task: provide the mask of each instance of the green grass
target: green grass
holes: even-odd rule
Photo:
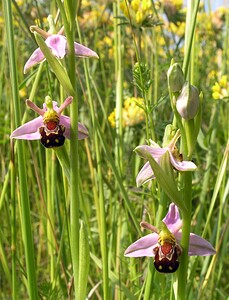
[[[228,203],[229,187],[228,174],[229,126],[228,122],[229,66],[228,10],[209,11],[208,1],[203,5],[197,1],[188,1],[189,11],[177,7],[174,15],[166,13],[166,3],[162,0],[160,8],[155,0],[139,24],[131,7],[125,12],[118,1],[78,1],[50,1],[4,1],[0,5],[0,49],[1,57],[0,80],[0,216],[2,223],[0,230],[0,299],[102,299],[106,300],[137,299],[211,299],[216,300],[227,299],[229,293],[228,276]],[[184,225],[184,234],[181,244],[184,250],[178,271],[173,274],[160,274],[154,269],[153,258],[124,258],[124,251],[129,245],[148,232],[142,230],[139,224],[144,220],[156,226],[165,215],[175,194],[180,198],[174,200],[180,207]],[[47,94],[60,105],[70,93],[74,98],[74,103],[64,111],[65,115],[71,116],[72,138],[61,148],[54,150],[44,148],[39,141],[10,140],[10,134],[14,129],[38,116],[26,107],[25,100],[30,99],[41,108]],[[163,170],[155,165],[158,178],[141,187],[136,187],[136,177],[145,161],[132,151],[139,145],[147,144],[150,138],[162,146],[165,127],[171,123],[181,130],[182,142],[177,144],[185,160],[192,160],[198,167],[195,172],[179,174],[166,165],[166,158],[162,164]],[[29,27],[36,24],[45,30],[50,30],[47,18],[51,14],[55,20],[57,32],[64,25],[71,52],[61,61],[54,60],[46,48],[47,60],[23,75],[24,65],[39,43],[39,38],[30,32]],[[186,79],[203,93],[202,106],[194,120],[186,122],[181,118],[174,105],[172,92],[168,90],[167,74],[172,58],[182,66]],[[216,250],[216,255],[204,257],[195,256],[187,257],[189,230],[209,240]],[[97,52],[99,59],[74,57],[71,51],[73,39]],[[227,85],[224,92],[224,98],[218,94],[222,99],[214,99],[212,88],[223,76],[227,74]],[[85,125],[90,133],[86,140],[76,141],[78,121]],[[142,104],[132,103],[132,111],[124,106],[128,97],[143,97]],[[107,119],[115,108],[116,112],[115,128]],[[144,121],[134,112],[141,107]],[[174,187],[166,183],[173,176]]]

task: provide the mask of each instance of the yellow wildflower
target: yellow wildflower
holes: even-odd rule
[[[108,117],[108,120],[113,128],[115,127],[115,123],[116,109],[114,109],[113,112],[112,111]]]
[[[129,4],[129,2],[122,1],[120,4],[120,8],[123,12],[126,17],[126,18],[130,19],[132,24],[137,27],[148,25],[148,22],[153,14],[152,4],[150,0],[132,0]]]
[[[131,6],[135,12],[139,12],[138,11],[140,7],[140,1],[138,0],[134,0],[131,2]]]
[[[143,0],[142,3],[142,8],[143,12],[147,12],[148,11],[152,8],[152,4],[150,0],[144,0],[146,1]]]
[[[26,88],[24,87],[19,90],[19,94],[20,98],[23,98],[21,99],[26,98],[26,93],[27,95]]]
[[[228,84],[227,77],[226,75],[223,75],[219,82],[220,86],[224,88],[226,88]]]
[[[141,11],[137,11],[136,13],[136,17],[135,17],[137,24],[138,24],[142,23],[143,19],[143,12]]]
[[[144,100],[141,98],[132,97],[128,97],[124,102],[124,105],[122,111],[122,123],[123,127],[133,126],[140,123],[141,122],[145,119],[145,115],[144,111],[142,107],[140,107],[144,105]],[[115,108],[108,117],[108,121],[109,121],[112,127],[115,127],[116,110]]]
[[[228,77],[227,75],[223,75],[220,79],[219,82],[215,82],[214,86],[212,88],[213,93],[212,94],[213,99],[219,100],[217,99],[228,99],[229,97],[229,84]]]

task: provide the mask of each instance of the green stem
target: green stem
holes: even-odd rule
[[[187,15],[186,20],[186,26],[185,37],[187,37],[185,40],[185,53],[183,65],[183,70],[185,78],[187,78],[188,70],[190,61],[191,53],[192,46],[194,38],[194,34],[196,23],[197,16],[200,2],[200,0],[196,0],[194,8],[193,7],[193,1],[188,1]]]
[[[155,268],[153,264],[153,260],[154,259],[150,258],[150,263],[149,261],[147,276],[145,285],[145,289],[144,296],[143,300],[149,300],[151,296],[152,282],[153,282],[154,272]]]
[[[101,143],[98,132],[97,128],[96,119],[96,114],[89,81],[89,76],[88,67],[86,62],[84,59],[84,69],[88,94],[88,98],[89,102],[91,119],[92,121],[92,125],[94,129],[93,136],[94,134],[95,150],[97,165],[97,173],[99,192],[99,219],[98,221],[100,226],[99,227],[101,232],[100,237],[101,248],[102,258],[103,288],[103,300],[109,300],[109,283],[108,262],[107,235],[106,213],[105,208],[104,190],[103,186],[104,186],[101,162],[102,161],[100,143]],[[79,37],[81,42],[80,30],[77,22],[77,26]]]
[[[183,175],[184,183],[183,198],[185,202],[187,211],[186,212],[182,212],[182,233],[181,246],[183,250],[182,256],[181,257],[179,269],[178,274],[178,300],[182,300],[186,299],[187,274],[188,264],[188,252],[190,233],[191,220],[192,206],[192,192],[191,194],[192,186],[192,173],[190,172],[185,172]]]
[[[75,36],[75,8],[78,4],[78,1],[66,0],[66,4],[68,16],[68,21],[64,10],[61,1],[57,1],[63,18],[65,30],[68,46],[68,62],[69,76],[74,92],[73,97],[73,101],[70,108],[71,127],[70,148],[70,216],[70,233],[71,251],[73,270],[74,279],[75,299],[77,299],[78,287],[79,253],[79,207],[80,203],[79,180],[79,156],[78,133],[78,93],[76,81],[75,66],[74,38]]]
[[[74,31],[72,27],[71,34],[67,35],[68,44],[69,50],[69,76],[73,87],[75,91],[75,93],[72,104],[70,108],[71,127],[70,150],[70,200],[71,198],[70,207],[70,230],[71,250],[73,267],[74,281],[75,295],[75,299],[77,299],[77,294],[78,286],[77,282],[79,266],[79,206],[80,202],[79,195],[79,164],[78,162],[79,158],[78,135],[78,94],[76,81],[75,68],[74,40]]]
[[[22,231],[25,251],[25,255],[27,274],[27,278],[29,298],[33,300],[38,299],[38,295],[35,268],[34,249],[32,235],[32,228],[30,216],[30,206],[28,194],[27,183],[27,171],[25,161],[24,142],[19,141],[17,146],[18,164],[19,177],[20,191],[20,204],[22,219]],[[14,32],[13,27],[12,12],[11,1],[3,0],[4,8],[4,13],[6,24],[6,28],[8,40],[9,63],[10,67],[10,72],[12,87],[12,92],[13,104],[15,116],[15,124],[18,128],[21,124],[21,118],[20,105],[18,91],[18,76],[17,71],[15,50],[14,39]]]
[[[11,241],[12,261],[12,299],[16,299],[17,297],[17,291],[16,286],[17,288],[16,271],[16,241],[17,241],[16,237],[17,233],[16,226],[16,206],[15,187],[15,179],[16,181],[14,162],[14,158],[12,158],[10,166],[10,168],[11,174],[10,172],[11,178],[11,197],[12,201],[11,220],[12,224],[11,231]]]
[[[115,151],[116,163],[122,175],[123,167],[123,128],[122,124],[123,118],[122,119],[123,92],[122,86],[123,78],[122,53],[121,38],[121,27],[119,24],[118,16],[120,15],[120,10],[119,8],[120,4],[118,0],[118,3],[113,5],[114,17],[115,42],[115,65],[116,75],[115,73],[116,79],[116,121],[115,119],[116,128]]]
[[[48,163],[46,166],[46,171],[47,193],[46,203],[47,207],[47,212],[49,217],[47,220],[47,236],[48,248],[48,252],[50,263],[50,280],[52,285],[55,277],[55,263],[54,259],[55,255],[55,244],[52,227],[54,223],[54,192],[55,172],[54,151],[46,151],[46,160]]]
[[[69,183],[70,183],[70,162],[68,153],[66,149],[66,148],[65,144],[64,146],[57,148],[54,149],[55,152],[60,163],[66,177]]]

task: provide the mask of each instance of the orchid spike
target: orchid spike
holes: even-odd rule
[[[39,114],[40,116],[31,121],[28,122],[13,131],[10,137],[15,139],[36,140],[40,139],[42,144],[47,148],[59,147],[63,145],[66,138],[70,139],[70,118],[67,116],[61,114],[66,107],[72,103],[72,98],[70,95],[59,108],[56,102],[51,100],[51,99],[48,95],[43,105],[43,109],[40,108],[30,100],[26,100],[26,105]],[[86,138],[88,135],[88,131],[86,127],[80,123],[78,123],[78,139],[80,140]]]
[[[160,158],[168,151],[170,159],[170,162],[176,170],[181,171],[192,171],[196,169],[197,167],[193,162],[189,161],[184,161],[181,154],[178,151],[175,144],[180,136],[179,130],[175,135],[173,139],[171,141],[166,147],[162,148],[157,144],[154,141],[150,140],[151,145],[143,145],[137,146],[134,150],[138,155],[144,158],[147,158],[146,153],[151,155],[156,161],[159,165],[160,163]],[[148,160],[142,168],[138,174],[136,179],[136,183],[138,187],[147,182],[155,178],[155,176],[150,164]]]
[[[172,203],[169,207],[169,211],[163,220],[158,228],[151,225],[146,222],[141,222],[141,226],[154,232],[141,238],[129,246],[126,250],[124,254],[127,257],[142,257],[147,256],[156,258],[154,263],[156,268],[159,272],[170,273],[176,271],[179,265],[179,257],[182,253],[182,249],[180,245],[180,242],[182,234],[182,222],[178,209],[176,205]],[[216,252],[212,245],[208,241],[197,235],[191,232],[189,241],[188,256],[203,256],[214,255]]]
[[[58,57],[56,58],[62,59],[68,52],[68,46],[66,37],[60,34],[61,33],[55,34],[51,34],[49,33],[44,31],[36,26],[31,26],[31,31],[33,32],[35,31],[42,35],[45,39],[45,43],[50,49],[54,56]],[[45,57],[40,48],[37,48],[32,54],[26,63],[24,67],[24,73],[26,73],[29,69],[45,60]],[[98,59],[99,58],[96,52],[78,43],[74,42],[74,46],[75,54],[78,57],[93,57]]]

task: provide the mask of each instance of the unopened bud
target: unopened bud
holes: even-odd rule
[[[179,92],[182,88],[183,85],[185,81],[182,69],[181,68],[178,63],[173,63],[168,70],[167,74],[169,89],[170,87],[171,92],[176,93],[174,92]]]
[[[191,85],[187,82],[186,81],[182,88],[181,92],[178,98],[177,97],[176,107],[178,112],[183,119],[188,120],[193,119],[196,115],[198,111],[200,101],[199,98],[199,94],[198,90],[195,86]]]

